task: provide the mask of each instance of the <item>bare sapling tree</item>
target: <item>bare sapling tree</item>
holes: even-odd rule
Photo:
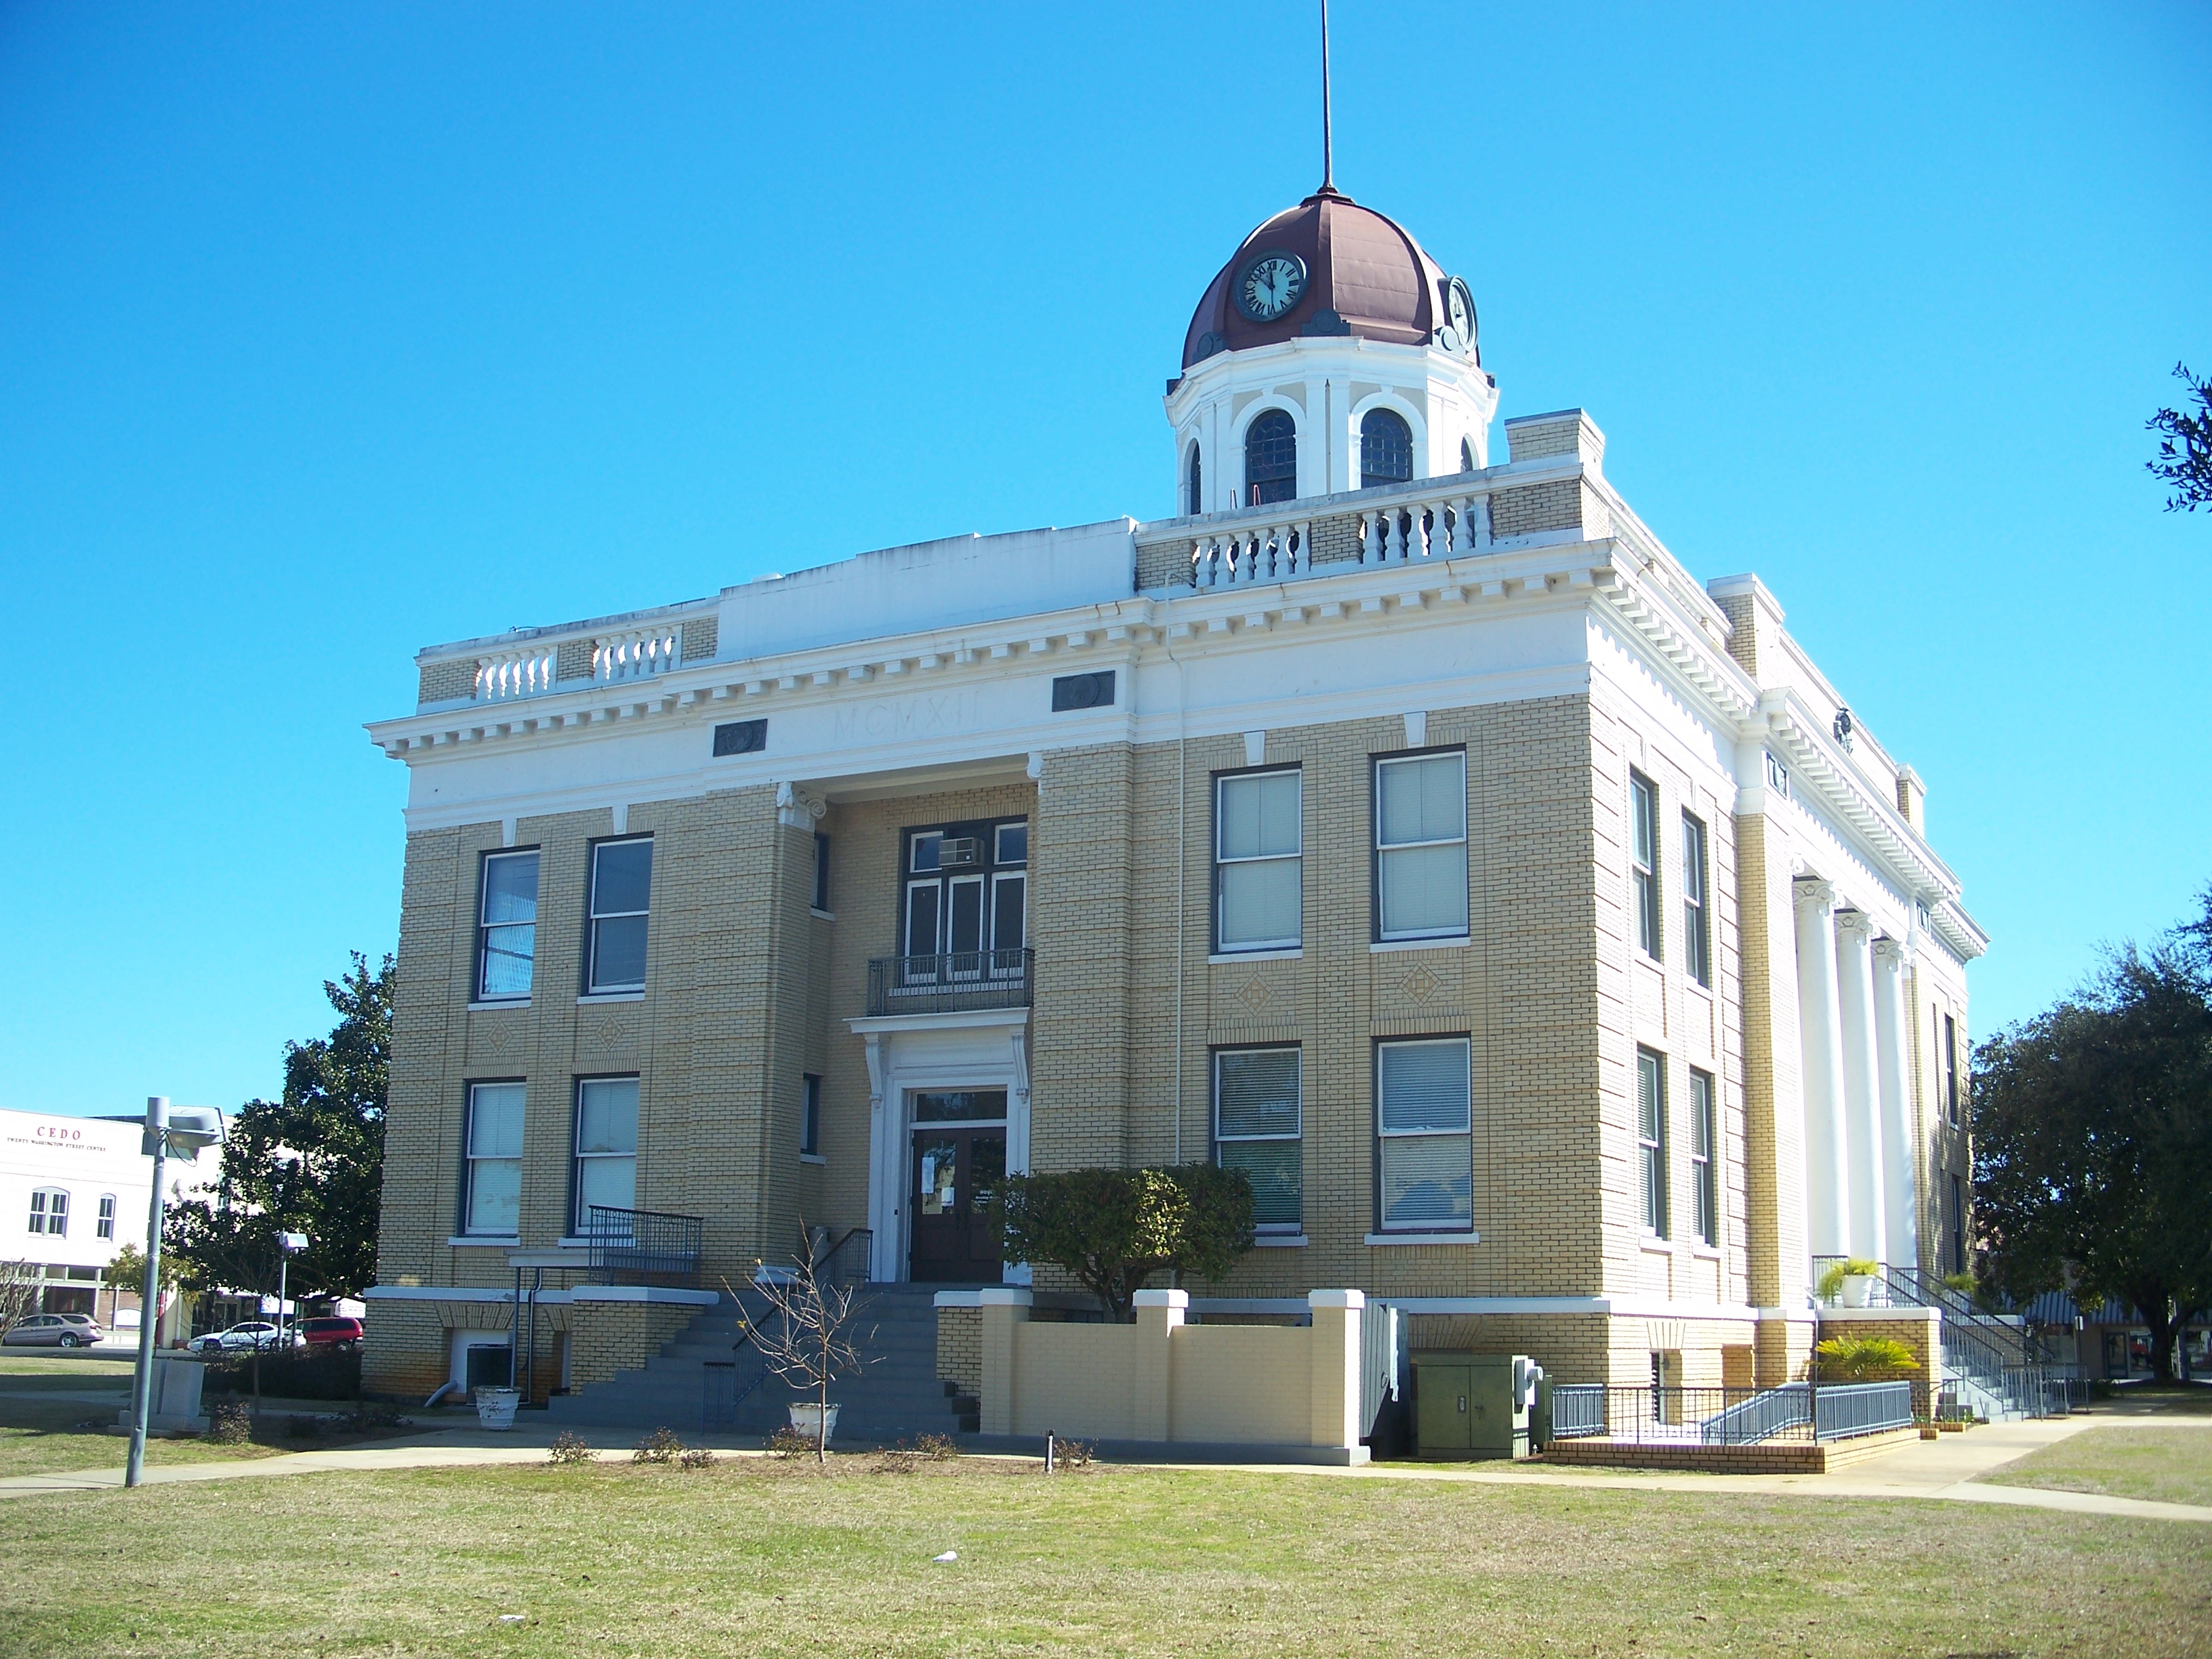
[[[799,1227],[801,1247],[792,1268],[781,1268],[757,1261],[755,1287],[769,1302],[769,1316],[748,1326],[748,1334],[770,1370],[800,1391],[812,1395],[817,1406],[816,1451],[817,1464],[825,1464],[830,1387],[837,1378],[864,1368],[869,1358],[850,1329],[857,1310],[856,1286],[833,1280],[824,1271],[828,1259],[816,1256],[806,1226]],[[725,1280],[724,1289],[738,1299]]]
[[[0,1331],[10,1328],[23,1317],[38,1311],[43,1287],[41,1272],[37,1265],[23,1261],[0,1261]]]

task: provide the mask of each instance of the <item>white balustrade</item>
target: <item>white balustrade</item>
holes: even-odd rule
[[[1370,565],[1465,556],[1489,550],[1492,539],[1488,497],[1455,490],[1431,500],[1395,501],[1361,511],[1360,563]]]
[[[677,665],[680,656],[680,629],[671,624],[623,635],[602,637],[593,641],[593,680],[603,684],[636,680],[665,672]]]
[[[1212,532],[1197,538],[1193,546],[1192,586],[1201,588],[1240,586],[1252,583],[1287,581],[1310,574],[1311,536],[1310,522],[1295,521],[1270,524],[1262,522]]]
[[[482,659],[477,663],[474,696],[478,702],[500,702],[539,695],[552,689],[556,668],[556,649],[550,646],[540,646]]]
[[[1491,551],[1492,537],[1489,496],[1451,476],[1414,493],[1394,492],[1389,500],[1353,507],[1359,526],[1352,561],[1364,567],[1468,556]],[[1191,548],[1191,585],[1200,589],[1283,581],[1314,574],[1311,520],[1272,520],[1256,511],[1240,521],[1206,529],[1194,538]]]

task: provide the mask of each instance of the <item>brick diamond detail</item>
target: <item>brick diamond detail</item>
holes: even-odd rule
[[[1273,994],[1264,978],[1255,975],[1244,985],[1237,994],[1240,1001],[1255,1014],[1261,1012],[1273,1000]]]
[[[1426,1002],[1439,989],[1441,981],[1432,971],[1424,966],[1416,968],[1401,981],[1401,991],[1409,1000],[1416,1003]]]
[[[603,1048],[613,1048],[622,1038],[623,1030],[620,1022],[611,1017],[603,1021],[597,1029],[596,1036],[599,1046]]]

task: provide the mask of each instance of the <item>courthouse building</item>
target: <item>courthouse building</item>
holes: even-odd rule
[[[1800,1372],[1814,1335],[1814,1258],[1856,1254],[1934,1275],[1962,1263],[1971,1198],[1959,1099],[1967,1033],[1966,967],[1986,943],[1927,835],[1926,791],[1785,629],[1783,603],[1753,574],[1697,577],[1607,482],[1601,428],[1581,409],[1499,417],[1469,291],[1393,221],[1326,187],[1245,237],[1197,301],[1165,398],[1176,515],[962,538],[849,555],[829,513],[789,522],[802,568],[682,602],[423,650],[416,708],[368,729],[410,778],[380,1272],[369,1321],[369,1385],[396,1392],[462,1376],[465,1350],[507,1340],[522,1275],[561,1287],[539,1301],[574,1388],[637,1365],[759,1259],[789,1259],[806,1224],[889,1283],[1030,1283],[1029,1266],[1003,1262],[981,1200],[1001,1172],[1217,1159],[1251,1175],[1260,1243],[1223,1283],[1188,1286],[1199,1312],[1296,1313],[1315,1287],[1347,1287],[1455,1323],[1459,1345],[1534,1355],[1562,1381],[1770,1382]],[[671,1274],[595,1273],[593,1236],[644,1240]]]

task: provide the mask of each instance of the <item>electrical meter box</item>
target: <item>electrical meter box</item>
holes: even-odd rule
[[[1542,1370],[1524,1356],[1482,1355],[1457,1352],[1416,1352],[1411,1355],[1415,1380],[1416,1455],[1424,1460],[1520,1459],[1529,1455],[1531,1413]]]

